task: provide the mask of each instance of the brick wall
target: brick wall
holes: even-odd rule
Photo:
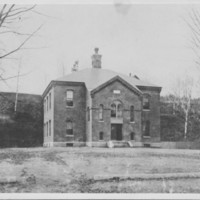
[[[58,84],[54,86],[54,142],[69,142],[71,141],[82,142],[86,141],[86,90],[84,84],[72,83],[67,83],[67,82],[62,84]],[[74,91],[74,106],[72,107],[68,107],[67,108],[65,99],[66,95],[66,91],[70,89]],[[72,120],[73,124],[73,129],[74,137],[66,137],[66,121],[68,120]]]
[[[150,110],[143,110],[142,115],[142,121],[150,120],[150,138],[143,138],[143,141],[146,142],[159,142],[160,140],[160,91],[159,91],[156,89],[142,87],[140,88],[139,86],[139,88],[144,94],[148,94],[150,97]]]
[[[115,81],[107,86],[96,93],[94,95],[92,99],[92,137],[93,141],[99,141],[99,132],[102,131],[104,132],[105,138],[104,140],[106,141],[110,140],[111,125],[110,116],[110,109],[111,105],[114,100],[118,100],[122,102],[123,106],[123,126],[122,130],[123,134],[123,140],[129,140],[130,138],[130,134],[132,131],[136,133],[135,137],[136,141],[141,141],[141,101],[140,97],[131,90],[126,87],[125,85],[118,81]],[[98,118],[98,109],[100,104],[104,104],[104,122],[100,122]],[[130,123],[130,106],[134,104],[135,112],[135,121],[134,123]],[[119,90],[122,92],[119,94],[115,94],[114,95],[113,90]]]

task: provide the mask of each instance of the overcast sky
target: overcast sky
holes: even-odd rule
[[[94,47],[99,47],[99,53],[102,54],[102,68],[112,70],[126,74],[132,73],[143,79],[163,87],[162,94],[168,93],[173,87],[175,80],[188,74],[196,78],[199,72],[194,62],[195,57],[190,47],[191,32],[187,25],[183,19],[187,19],[191,8],[200,9],[200,6],[195,6],[179,4],[152,5],[144,4],[140,5],[138,4],[124,5],[114,4],[106,5],[98,4],[53,5],[50,4],[46,5],[37,5],[37,11],[49,17],[35,14],[31,14],[24,24],[23,31],[30,32],[34,30],[41,24],[44,24],[38,35],[33,38],[27,43],[26,47],[31,49],[23,50],[14,57],[21,58],[21,68],[23,73],[30,72],[28,75],[20,78],[20,83],[19,92],[27,93],[42,94],[50,81],[63,75],[63,65],[66,74],[70,73],[73,63],[79,59],[79,70],[91,67],[91,56],[94,52]],[[19,62],[17,61],[4,60],[1,64],[7,66],[8,71],[8,75],[17,73],[16,67]],[[6,86],[1,82],[0,89],[4,91],[16,91],[16,79],[12,79]],[[4,40],[4,44],[12,47],[22,40],[16,37],[8,40]]]

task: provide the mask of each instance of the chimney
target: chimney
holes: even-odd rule
[[[95,68],[101,68],[101,61],[102,55],[100,55],[98,54],[99,48],[96,48],[94,49],[95,53],[96,54],[92,55],[92,67]]]
[[[79,62],[77,61],[76,60],[71,70],[73,72],[79,71],[78,70],[79,65],[78,67]]]

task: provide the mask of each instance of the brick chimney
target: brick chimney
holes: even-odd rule
[[[78,71],[79,65],[78,67],[79,62],[77,61],[76,60],[71,70],[73,72],[74,72]]]
[[[99,48],[96,48],[94,49],[95,53],[96,54],[92,55],[92,67],[95,68],[101,68],[101,61],[102,55],[100,55],[98,54]]]

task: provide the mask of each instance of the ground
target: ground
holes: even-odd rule
[[[174,150],[162,149],[140,148],[116,148],[112,149],[104,148],[89,148],[85,147],[79,148],[67,147],[65,148],[21,148],[1,149],[0,154],[0,192],[44,192],[65,193],[69,192],[74,193],[78,192],[97,193],[114,193],[118,192],[141,193],[200,193],[200,150]]]

